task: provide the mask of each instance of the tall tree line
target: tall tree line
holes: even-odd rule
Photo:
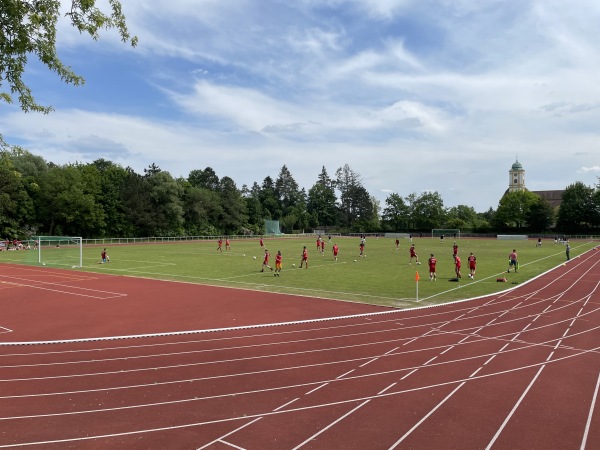
[[[56,235],[78,235],[86,238],[197,235],[261,234],[264,230],[264,220],[279,220],[283,232],[290,233],[295,230],[332,229],[341,232],[427,231],[433,228],[454,228],[479,232],[507,231],[530,232],[545,232],[556,224],[558,230],[570,233],[589,232],[600,228],[600,188],[586,186],[578,182],[566,188],[563,203],[559,211],[554,211],[544,200],[529,192],[511,192],[502,197],[496,210],[478,213],[468,205],[446,208],[439,192],[411,193],[403,197],[397,193],[389,194],[383,207],[365,188],[360,174],[346,164],[337,169],[331,177],[324,166],[315,176],[315,183],[307,190],[297,183],[288,167],[284,165],[275,179],[267,175],[262,182],[239,188],[231,177],[218,175],[211,167],[191,170],[187,178],[176,178],[152,163],[141,174],[102,158],[87,164],[56,165],[17,146],[0,152],[0,233],[1,237],[22,238],[37,234]]]

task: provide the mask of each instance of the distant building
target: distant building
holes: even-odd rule
[[[525,171],[518,159],[512,165],[509,171],[509,187],[505,193],[528,190],[525,185]],[[565,190],[547,190],[543,191],[530,191],[545,200],[555,209],[559,207],[562,201],[562,195]]]

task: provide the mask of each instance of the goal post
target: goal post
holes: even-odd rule
[[[60,236],[36,236],[31,238],[30,243],[30,253],[29,262],[34,264],[68,268],[78,268],[83,266],[82,237]]]
[[[435,237],[441,238],[439,237],[443,236],[448,239],[453,238],[460,239],[460,233],[461,235],[460,229],[432,229],[431,235],[433,239]]]

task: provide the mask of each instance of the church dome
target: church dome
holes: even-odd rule
[[[522,170],[523,170],[522,164],[517,161],[514,164],[513,162],[512,169],[513,171]]]

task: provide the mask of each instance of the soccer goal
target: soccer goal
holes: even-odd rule
[[[279,220],[265,220],[265,235],[281,235]]]
[[[54,236],[37,236],[32,238],[31,242],[30,257],[26,258],[31,262],[43,265],[73,268],[83,267],[82,260],[83,256],[82,247],[82,237]]]
[[[449,239],[460,239],[460,229],[432,229],[432,233],[431,234],[432,238],[436,237],[440,238],[442,236]]]

